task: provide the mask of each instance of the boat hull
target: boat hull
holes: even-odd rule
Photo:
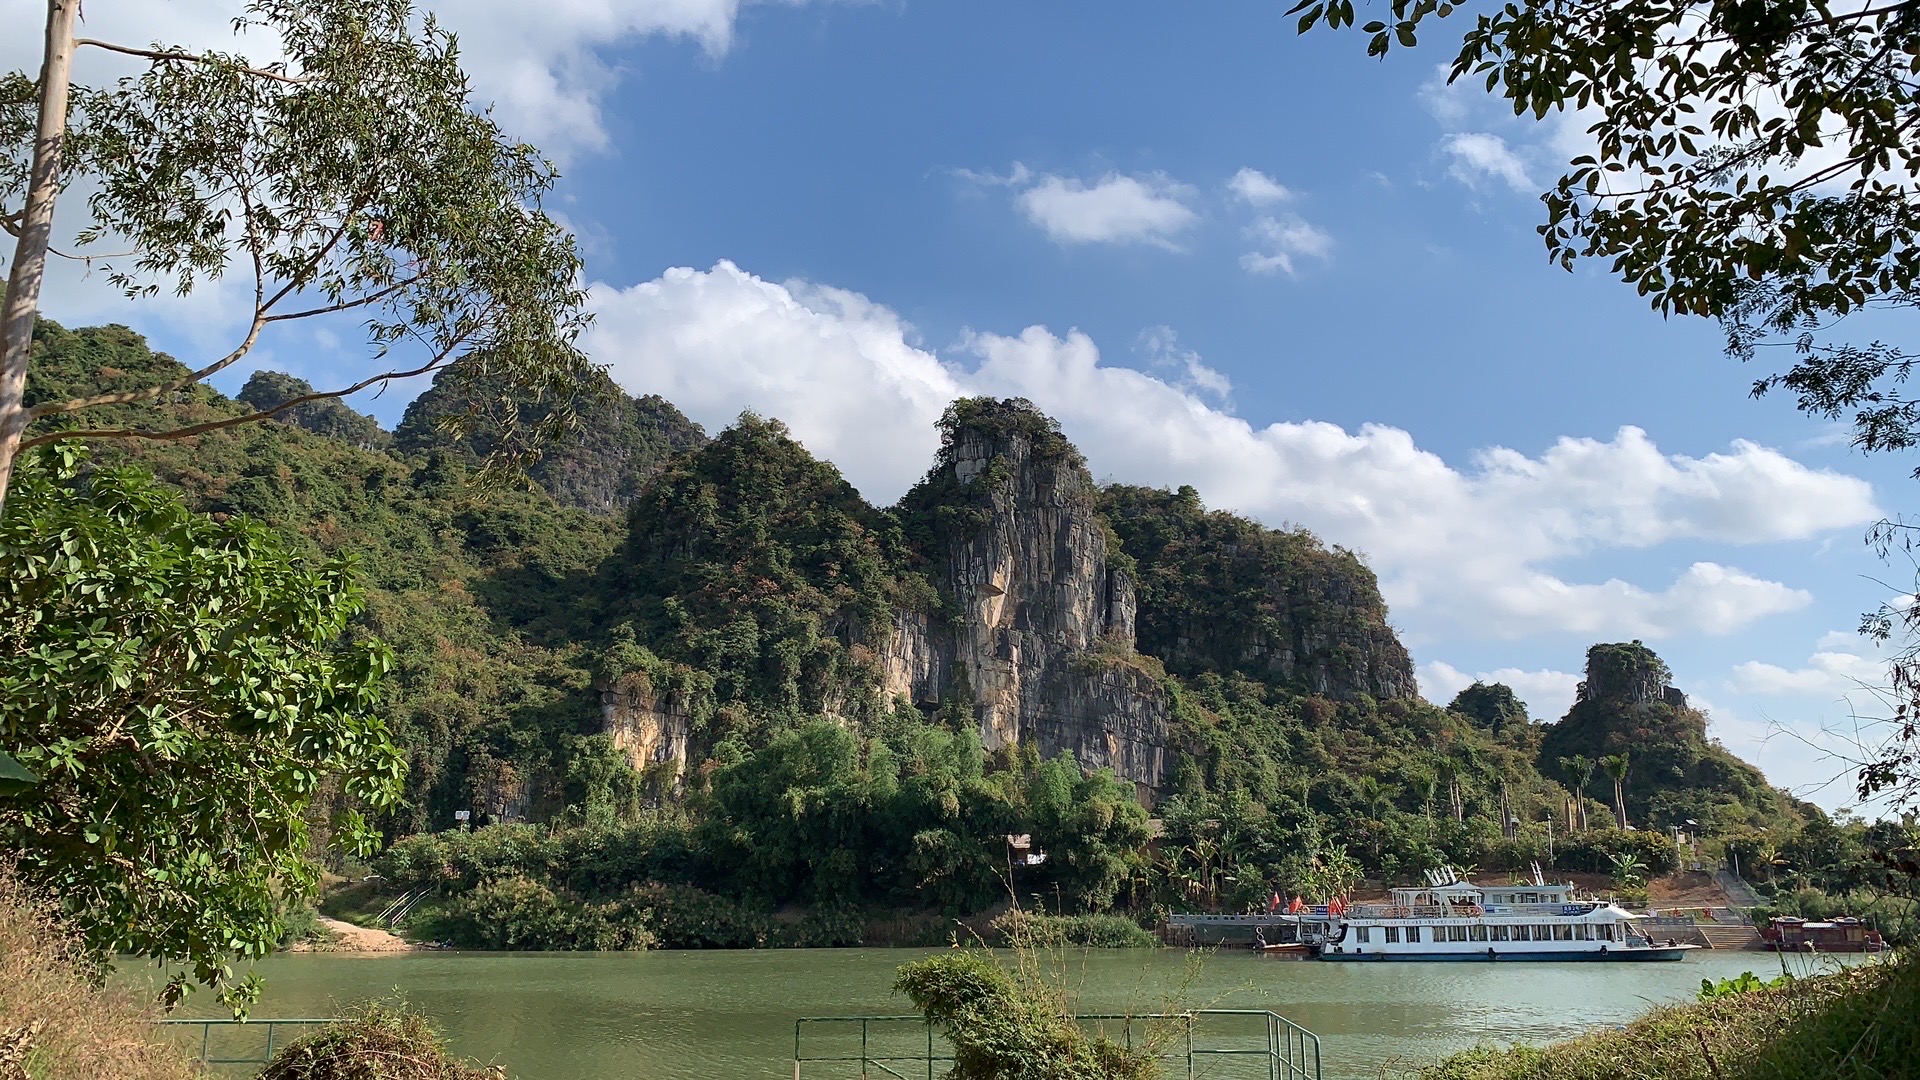
[[[1325,961],[1376,962],[1644,962],[1679,961],[1699,946],[1678,945],[1602,951],[1549,951],[1441,952],[1321,952],[1319,959]]]

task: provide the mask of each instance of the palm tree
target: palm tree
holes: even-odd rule
[[[1615,807],[1618,825],[1621,830],[1626,830],[1629,826],[1624,799],[1624,781],[1629,769],[1629,754],[1624,750],[1618,754],[1604,757],[1598,763],[1613,782]]]
[[[1582,755],[1575,755],[1570,757],[1560,757],[1559,762],[1561,767],[1571,780],[1573,784],[1574,801],[1577,807],[1578,826],[1582,832],[1587,831],[1588,825],[1586,810],[1586,789],[1595,769],[1595,762]]]

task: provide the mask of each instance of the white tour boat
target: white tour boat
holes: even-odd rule
[[[1677,961],[1698,946],[1667,941],[1660,944],[1634,926],[1640,917],[1607,900],[1575,897],[1572,884],[1547,884],[1536,865],[1531,884],[1480,886],[1464,879],[1449,866],[1429,873],[1426,887],[1393,888],[1389,904],[1355,904],[1334,915],[1319,953],[1322,960],[1641,961]]]

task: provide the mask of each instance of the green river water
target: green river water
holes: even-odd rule
[[[517,1080],[677,1080],[791,1077],[795,1017],[905,1012],[905,1003],[889,989],[896,967],[925,952],[900,948],[629,953],[288,955],[258,965],[269,986],[256,1017],[330,1016],[365,998],[402,996],[438,1021],[456,1050],[468,1057],[505,1064]],[[1626,1021],[1651,1005],[1692,999],[1702,979],[1778,970],[1779,959],[1768,953],[1698,953],[1679,963],[1563,964],[1334,964],[1222,952],[1209,955],[1183,997],[1189,1007],[1273,1009],[1320,1035],[1328,1080],[1374,1078],[1385,1064],[1423,1062],[1482,1041],[1544,1041]],[[1074,952],[1064,963],[1083,1012],[1155,1011],[1182,981],[1186,955],[1177,950]],[[202,999],[182,1015],[216,1015]]]

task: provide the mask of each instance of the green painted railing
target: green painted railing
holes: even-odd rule
[[[1186,1078],[1217,1080],[1243,1077],[1270,1080],[1321,1080],[1320,1041],[1312,1032],[1271,1011],[1210,1009],[1175,1013],[1078,1015],[1077,1021],[1133,1050],[1137,1039],[1145,1043],[1154,1027],[1162,1029],[1156,1057],[1176,1066],[1184,1062]],[[794,1079],[858,1076],[864,1080],[889,1076],[898,1080],[935,1080],[937,1066],[955,1061],[950,1047],[923,1016],[804,1017],[795,1021]],[[824,1050],[819,1043],[831,1040],[835,1045]]]
[[[279,1038],[279,1029],[324,1026],[337,1022],[332,1019],[307,1018],[289,1019],[260,1019],[238,1020],[230,1019],[166,1019],[158,1022],[164,1027],[201,1028],[198,1058],[203,1063],[213,1065],[242,1064],[265,1064],[271,1060],[277,1047],[285,1046],[286,1040]],[[214,1048],[212,1037],[215,1029],[265,1029],[264,1047],[257,1056],[235,1057],[213,1055],[228,1052]],[[260,1045],[257,1039],[252,1045]]]

